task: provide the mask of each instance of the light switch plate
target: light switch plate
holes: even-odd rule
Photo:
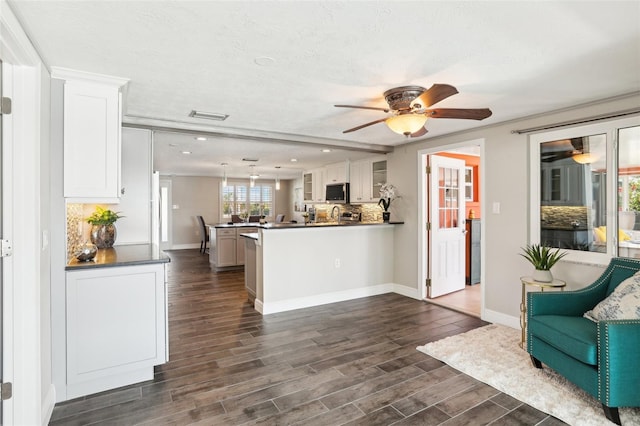
[[[500,214],[501,207],[500,202],[493,202],[492,209],[493,214]]]

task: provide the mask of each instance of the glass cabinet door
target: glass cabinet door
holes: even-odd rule
[[[387,182],[387,160],[381,160],[379,161],[372,161],[372,200],[376,200],[380,198],[379,192],[382,185]]]

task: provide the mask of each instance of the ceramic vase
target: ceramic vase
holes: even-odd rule
[[[550,270],[539,270],[535,269],[532,275],[532,276],[535,281],[548,283],[553,281],[553,277]]]
[[[388,211],[383,211],[382,215],[383,219],[383,222],[389,222],[390,218],[390,212]]]
[[[112,224],[108,225],[92,225],[91,229],[90,238],[92,243],[96,245],[100,249],[113,247],[117,236],[116,226]]]

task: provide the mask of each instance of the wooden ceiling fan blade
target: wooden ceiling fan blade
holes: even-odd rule
[[[417,98],[411,102],[412,108],[418,104],[423,108],[427,108],[449,97],[458,93],[457,89],[451,85],[445,84],[434,84]]]
[[[469,109],[447,108],[438,108],[425,111],[430,118],[444,118],[465,119],[482,120],[491,116],[492,114],[491,110],[487,108],[479,109]]]
[[[419,137],[424,135],[427,134],[428,130],[424,127],[421,128],[421,129],[411,134],[410,137]]]
[[[350,108],[365,109],[372,110],[376,110],[385,112],[389,112],[390,111],[388,108],[372,107],[364,106],[344,105],[334,105],[334,107]]]
[[[382,118],[384,119],[379,119],[350,129],[343,131],[343,133],[347,133],[362,129],[363,128],[382,122],[383,122],[387,120],[387,118]]]

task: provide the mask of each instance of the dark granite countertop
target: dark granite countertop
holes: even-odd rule
[[[238,223],[227,223],[213,224],[209,224],[206,226],[217,228],[233,228],[254,227],[261,227],[265,225],[258,223],[260,222],[250,222],[248,223],[242,222]]]
[[[577,231],[585,231],[589,229],[585,226],[580,226],[576,227],[569,225],[545,225],[540,228],[543,230],[556,230]]]
[[[82,269],[140,265],[170,262],[170,258],[155,245],[147,244],[139,244],[137,245],[124,245],[106,249],[99,249],[95,258],[91,261],[79,261],[74,258],[67,265],[65,270],[69,271]]]
[[[253,227],[264,229],[297,229],[310,228],[333,227],[373,226],[388,225],[395,225],[404,224],[404,221],[376,222],[359,222],[343,221],[341,222],[328,222],[310,223],[306,224],[302,223],[264,223],[266,224],[252,223],[224,224],[210,225],[209,226],[217,228],[230,228]]]

